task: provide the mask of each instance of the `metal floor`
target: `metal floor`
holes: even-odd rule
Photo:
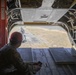
[[[19,48],[18,51],[21,55],[21,56],[23,59],[23,60],[27,62],[30,61],[36,62],[37,61],[41,61],[43,64],[41,70],[35,75],[76,75],[76,57],[75,59],[73,56],[72,57],[70,52],[72,52],[72,49],[66,48],[31,48],[33,49],[29,48]],[[73,59],[74,58],[74,60],[73,60],[70,58],[69,57],[67,58],[65,60],[65,56],[64,58],[63,55],[58,58],[57,59],[59,60],[54,59],[57,57],[52,55],[54,54],[51,53],[51,50],[53,53],[53,49],[56,50],[65,50],[65,53],[63,54],[69,53],[68,57],[70,55]],[[63,62],[60,61],[61,59],[62,61]],[[71,63],[72,64],[69,63],[70,61]],[[69,58],[70,60],[67,59]]]

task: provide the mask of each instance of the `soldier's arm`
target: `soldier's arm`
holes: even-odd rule
[[[38,67],[40,66],[41,68],[42,63],[40,61],[38,62],[26,62],[24,63],[19,53],[15,50],[16,51],[13,51],[11,55],[11,59],[12,63],[15,67],[16,68],[21,71],[26,72],[36,73],[35,70],[38,69],[39,69],[39,68],[34,69],[35,66],[38,65]]]
[[[25,71],[28,70],[28,64],[23,62],[23,61],[20,55],[16,50],[12,50],[10,54],[12,54],[10,56],[12,57],[10,58],[11,62],[14,66],[15,68],[21,71]]]

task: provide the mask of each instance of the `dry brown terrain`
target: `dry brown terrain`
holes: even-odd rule
[[[29,26],[25,26],[27,27],[22,27],[25,31],[26,40],[27,41],[21,44],[23,45],[19,46],[24,48],[27,47],[37,48],[41,48],[54,47],[64,47],[68,48],[72,47],[68,36],[66,32],[65,31],[53,30],[48,29],[44,28],[36,27],[32,26],[34,27]],[[18,26],[16,27],[14,27],[11,32],[10,35],[13,31],[17,31],[21,32],[21,27]]]

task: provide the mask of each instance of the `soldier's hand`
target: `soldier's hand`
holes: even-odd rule
[[[39,62],[33,64],[33,68],[35,72],[36,70],[36,72],[40,70],[42,66],[42,62],[39,61]]]
[[[38,65],[42,66],[42,62],[38,61],[38,62],[33,63],[33,65]]]

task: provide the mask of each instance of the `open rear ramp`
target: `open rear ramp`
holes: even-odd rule
[[[67,51],[65,51],[65,55],[68,52],[68,53],[71,56],[71,58],[73,58],[76,59],[76,58],[72,57],[68,50],[67,50],[67,48],[65,48],[63,49],[63,48],[51,48],[50,50],[49,48],[19,48],[18,51],[21,55],[24,61],[28,62],[29,60],[30,62],[33,61],[33,62],[36,62],[36,61],[41,61],[43,64],[42,64],[42,67],[41,70],[36,75],[76,75],[76,62],[75,61],[72,61],[72,62],[75,62],[71,64],[69,64],[70,61],[71,61],[71,59],[63,58],[66,59],[66,61],[68,61],[68,63],[66,62],[64,63],[63,60],[60,59],[61,60],[61,64],[56,64],[56,61],[54,60],[53,56],[52,56],[53,54],[50,53],[51,50],[53,52],[54,49],[57,52],[57,50],[67,50]],[[71,49],[69,49],[70,51]],[[66,65],[65,63],[67,63]],[[62,57],[60,56],[62,58]],[[64,54],[64,53],[63,53]],[[62,55],[63,56],[63,55]],[[56,57],[56,56],[55,56]],[[58,61],[58,60],[57,60]],[[65,61],[65,60],[64,60]],[[69,61],[70,60],[70,61]],[[57,62],[58,63],[58,62]],[[60,63],[60,62],[59,62]]]

